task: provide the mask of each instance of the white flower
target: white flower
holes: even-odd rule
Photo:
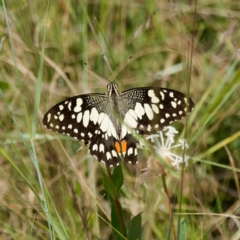
[[[174,127],[169,126],[162,129],[164,130],[158,133],[160,134],[154,134],[147,137],[147,139],[149,139],[155,144],[154,148],[155,148],[157,153],[166,161],[172,165],[175,169],[180,170],[181,166],[184,162],[184,166],[188,166],[188,158],[189,158],[185,153],[184,156],[180,156],[174,153],[173,152],[174,149],[180,148],[185,151],[189,147],[185,139],[182,139],[178,141],[180,142],[174,145],[174,141],[175,135],[179,133],[178,132]]]

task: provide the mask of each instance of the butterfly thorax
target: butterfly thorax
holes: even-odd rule
[[[108,100],[107,109],[108,115],[113,124],[114,127],[118,136],[119,138],[121,134],[121,132],[122,124],[125,113],[124,109],[122,107],[121,101],[121,97],[116,83],[109,83],[108,86]]]

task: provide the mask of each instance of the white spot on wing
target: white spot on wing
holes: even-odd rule
[[[158,109],[157,105],[153,104],[151,104],[151,106],[153,110],[156,114],[159,114],[159,107]]]
[[[89,132],[88,134],[89,138],[92,138],[93,135]]]
[[[123,124],[121,128],[121,139],[122,139],[126,136],[127,132],[127,127]]]
[[[86,128],[88,126],[89,122],[89,110],[87,110],[84,112],[83,119],[83,124]]]
[[[117,152],[114,150],[112,150],[112,155],[115,157],[117,157]]]
[[[68,107],[69,111],[71,111],[71,108],[72,102],[69,102]]]
[[[59,105],[59,109],[61,112],[64,108],[64,106],[63,105]]]
[[[125,114],[124,123],[125,123],[132,128],[136,128],[138,123],[137,122],[129,112],[127,112],[126,116]]]
[[[98,122],[99,126],[100,125],[105,115],[102,111],[99,115]]]
[[[48,113],[47,117],[47,121],[48,123],[51,119],[51,113]]]
[[[102,137],[103,139],[104,137],[105,136],[105,140],[108,140],[108,134],[106,132],[105,135],[103,134]]]
[[[143,116],[145,112],[143,107],[141,103],[137,102],[135,108],[135,112],[140,120],[141,118],[142,120],[142,116]]]
[[[90,120],[94,122],[94,124],[96,124],[99,116],[98,112],[95,107],[93,109],[92,107],[90,118]]]
[[[148,96],[151,97],[151,102],[154,103],[158,103],[160,101],[159,98],[156,97],[154,91],[155,90],[149,90],[148,92]]]
[[[78,123],[81,122],[82,118],[82,112],[80,112],[77,116],[77,121]]]
[[[110,120],[108,116],[105,114],[104,113],[105,116],[101,123],[100,128],[103,132],[106,132],[108,129]]]
[[[93,151],[97,151],[98,149],[98,145],[96,144],[94,144],[92,148]]]
[[[76,127],[74,130],[75,133],[78,133],[78,129]]]
[[[160,90],[160,94],[162,98],[163,101],[165,97],[165,94],[161,91]]]
[[[128,155],[133,154],[133,148],[132,147],[128,149],[127,154]]]
[[[177,106],[176,102],[172,101],[171,100],[171,104],[173,108],[176,108]]]
[[[108,134],[111,134],[113,136],[118,140],[119,140],[119,136],[117,134],[115,127],[114,127],[112,122],[110,122],[109,130],[110,128],[109,132],[110,131],[112,132]]]
[[[112,127],[112,123],[110,120],[109,125],[107,131],[107,135],[110,137],[112,134],[112,130],[114,130],[113,125]]]
[[[147,117],[151,120],[153,119],[153,112],[150,106],[148,105],[150,104],[145,103],[144,106]]]
[[[81,98],[77,98],[76,101],[76,106],[75,106],[73,111],[76,112],[80,112],[82,108],[81,107],[81,106],[83,102]]]
[[[174,93],[172,92],[170,92],[169,95],[171,98],[174,98]]]
[[[62,121],[64,120],[64,114],[62,114],[59,116],[59,120]]]
[[[107,160],[111,159],[111,155],[110,152],[107,152],[106,154]]]
[[[104,146],[101,142],[99,149],[99,152],[104,152]]]
[[[134,110],[132,109],[131,109],[128,111],[137,121],[138,117]]]

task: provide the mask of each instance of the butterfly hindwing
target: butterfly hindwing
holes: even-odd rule
[[[105,139],[105,134],[103,134],[98,137],[97,137],[91,142],[89,148],[91,156],[92,155],[96,157],[99,162],[104,162],[106,165],[106,167],[115,167],[120,164],[121,160],[121,159],[120,155],[116,149],[115,144],[116,141],[114,137],[108,137],[108,140]]]
[[[136,146],[138,142],[131,134],[127,134],[123,141],[126,141],[126,152],[124,154],[124,160],[128,163],[134,164],[133,165],[138,163],[137,158],[137,146]]]

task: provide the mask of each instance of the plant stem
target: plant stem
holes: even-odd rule
[[[114,203],[116,208],[119,221],[121,230],[121,233],[126,239],[127,235],[127,234],[124,227],[122,215],[120,206],[117,195],[114,198]],[[112,182],[113,182],[112,176],[111,172],[109,168],[107,168],[107,171],[108,175]]]
[[[170,216],[171,225],[172,235],[172,239],[175,240],[176,240],[176,236],[175,232],[174,221],[172,212],[171,205],[168,192],[166,182],[166,178],[164,174],[162,174],[162,178],[164,190],[166,194],[167,198],[168,207]]]

